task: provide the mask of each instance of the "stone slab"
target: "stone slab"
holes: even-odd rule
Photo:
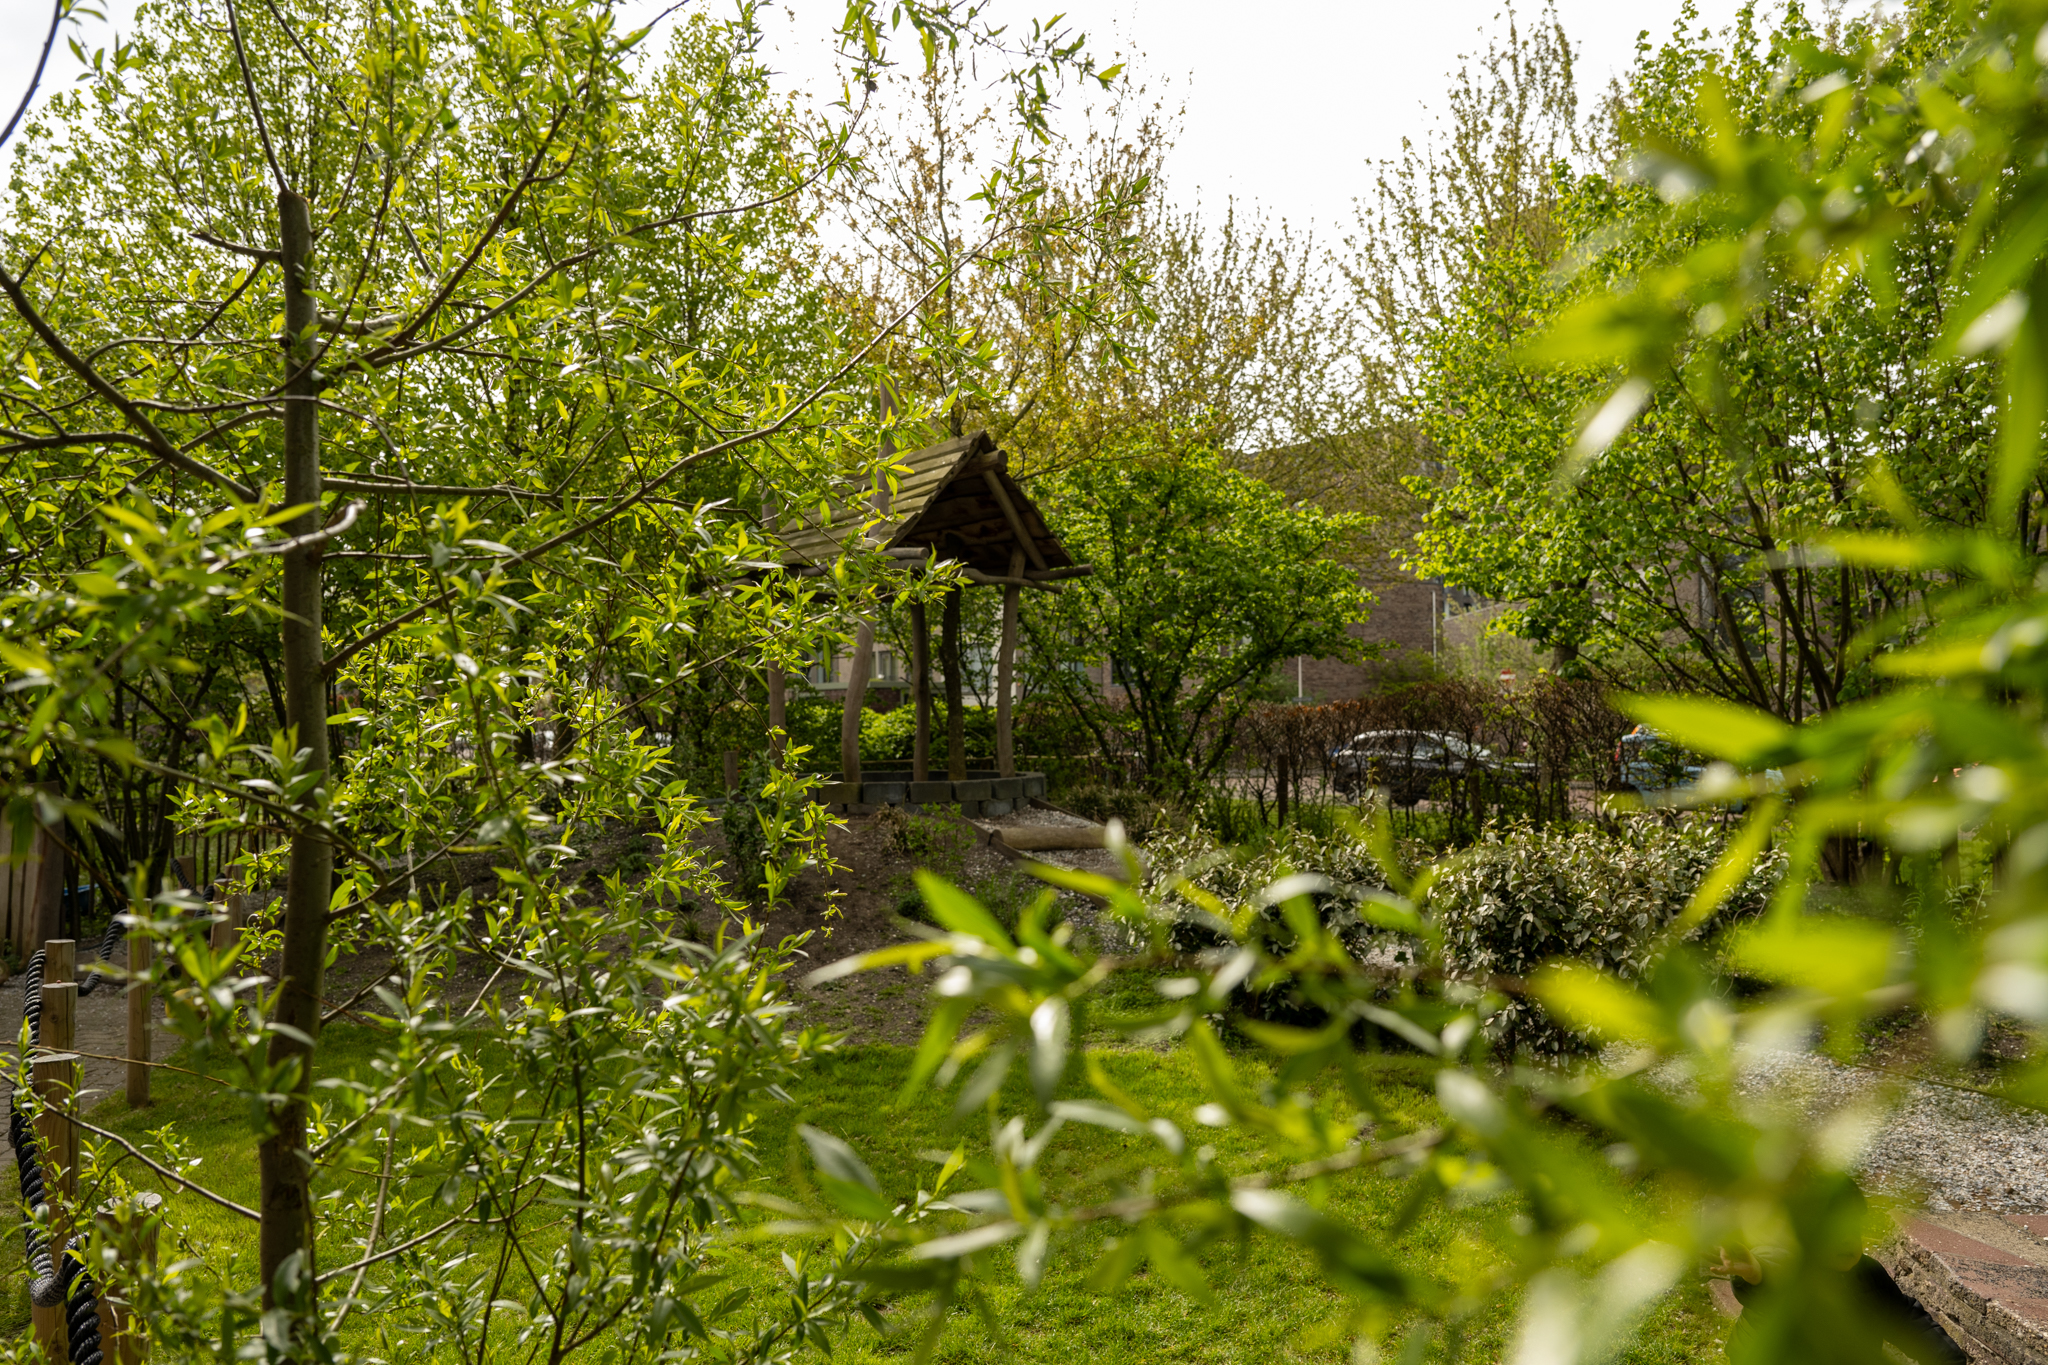
[[[953,800],[953,784],[949,781],[939,780],[918,782],[914,781],[906,783],[907,800],[919,804],[947,804]]]
[[[813,799],[823,805],[842,805],[857,802],[860,798],[859,784],[840,781],[830,781],[822,784],[814,790]]]
[[[993,818],[1008,815],[1014,811],[1016,803],[1013,799],[995,798],[982,804],[981,814],[986,817]]]
[[[984,780],[969,780],[952,784],[954,798],[964,803],[969,801],[978,802],[986,801],[992,797],[992,781]]]
[[[1907,1221],[1897,1238],[1878,1254],[1900,1288],[1920,1302],[1974,1359],[1996,1365],[2048,1365],[2048,1247],[2025,1221],[1990,1214],[1960,1211],[1918,1216]]]
[[[900,781],[886,781],[866,781],[862,784],[861,799],[864,804],[903,804],[908,798],[909,783]]]
[[[1023,796],[1023,781],[1020,777],[999,778],[991,782],[991,799],[1015,801]]]

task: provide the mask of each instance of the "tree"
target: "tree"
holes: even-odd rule
[[[1350,569],[1328,555],[1363,523],[1357,514],[1328,515],[1234,469],[1199,444],[1164,453],[1136,441],[1117,458],[1097,459],[1041,481],[1040,496],[1053,528],[1077,559],[1095,566],[1092,576],[1063,585],[1063,596],[1026,614],[1027,628],[1043,665],[1050,664],[1061,695],[1111,752],[1104,727],[1119,706],[1105,695],[1120,693],[1141,738],[1140,780],[1158,792],[1179,793],[1212,777],[1228,752],[1240,717],[1271,686],[1277,665],[1295,655],[1353,659],[1361,649],[1348,627],[1364,619],[1372,601]],[[1106,687],[1094,687],[1068,664],[1104,666]]]
[[[142,32],[26,127],[9,188],[0,454],[7,458],[4,658],[16,681],[0,719],[13,822],[53,821],[36,778],[56,775],[74,838],[106,830],[85,773],[142,770],[162,784],[147,844],[101,842],[103,874],[136,921],[190,951],[203,902],[159,890],[161,794],[175,788],[180,822],[285,831],[276,983],[237,975],[234,956],[185,959],[197,985],[176,1022],[218,1054],[260,1125],[259,1296],[168,1281],[154,1288],[165,1350],[235,1341],[257,1296],[271,1358],[326,1359],[381,1255],[359,1264],[348,1297],[323,1306],[318,1219],[330,1167],[396,1170],[370,1198],[336,1206],[374,1242],[407,1219],[387,1197],[430,1170],[461,1211],[406,1233],[430,1242],[481,1222],[504,1239],[494,1268],[448,1262],[438,1289],[480,1326],[460,1350],[485,1360],[507,1283],[523,1287],[520,1336],[550,1361],[568,1358],[631,1323],[636,1346],[656,1350],[673,1327],[724,1342],[686,1303],[700,1232],[731,1212],[719,1188],[753,1095],[807,1045],[761,1024],[755,944],[686,948],[672,918],[679,902],[722,892],[684,845],[703,814],[629,723],[640,704],[722,661],[793,663],[846,605],[766,571],[757,526],[702,495],[731,488],[766,503],[827,500],[878,476],[871,417],[836,396],[872,347],[847,343],[792,262],[810,249],[798,195],[846,160],[839,132],[813,139],[767,96],[751,11],[687,23],[645,87],[633,71],[640,42],[604,5],[307,4],[220,6],[145,8]],[[378,1063],[413,1079],[396,1090],[314,1091],[328,956],[345,941],[392,947]],[[475,1000],[523,1086],[520,1112],[464,1046],[432,1042],[450,1020],[434,993],[458,951],[482,952],[529,987],[508,1000]],[[564,880],[549,815],[567,837],[614,820],[651,821],[675,850],[646,888],[579,888]],[[1003,46],[1026,115],[1089,59],[1063,29]],[[849,1306],[830,1274],[734,1353],[771,1353]],[[937,5],[894,12],[935,54],[994,41],[989,25]],[[481,901],[430,892],[459,849],[493,859],[500,886]],[[248,661],[274,685],[278,725],[265,744],[247,733]],[[886,24],[854,5],[846,37],[870,74],[886,61]],[[559,1215],[540,1190],[567,1191],[573,1234],[553,1257],[513,1256]],[[628,966],[606,965],[611,912],[634,920]],[[673,1019],[644,1008],[655,981],[688,979]],[[666,1094],[708,1054],[724,1069],[716,1086]],[[664,648],[690,632],[719,637],[719,658]],[[533,752],[539,720],[553,719],[555,752]],[[344,723],[358,742],[343,762],[329,738]],[[415,1123],[444,1133],[422,1148],[401,1140]],[[772,797],[801,796],[801,782],[779,773]],[[368,705],[330,715],[330,691]],[[799,841],[820,833],[806,801]]]
[[[1986,367],[1941,363],[1932,353],[1960,219],[1932,213],[1893,246],[1897,266],[1888,292],[1848,279],[1785,290],[1739,323],[1742,345],[1719,349],[1713,370],[1645,375],[1623,401],[1642,415],[1594,461],[1576,460],[1560,482],[1556,463],[1611,387],[1611,373],[1591,366],[1529,371],[1522,353],[1573,306],[1700,248],[1707,229],[1697,216],[1663,214],[1653,190],[1632,176],[1628,149],[1688,143],[1708,134],[1694,92],[1714,83],[1728,119],[1786,136],[1821,137],[1823,112],[1774,98],[1778,70],[1814,33],[1796,13],[1772,33],[1740,25],[1725,50],[1693,32],[1642,58],[1607,108],[1588,121],[1578,119],[1564,37],[1552,23],[1508,36],[1456,87],[1445,145],[1383,179],[1355,278],[1400,358],[1407,406],[1441,473],[1419,481],[1430,507],[1415,553],[1418,570],[1517,605],[1502,625],[1551,647],[1568,666],[1737,698],[1796,720],[1875,686],[1856,641],[1868,620],[1915,606],[1928,583],[1911,573],[1800,561],[1785,549],[1823,531],[1868,523],[1852,492],[1869,467],[1882,463],[1932,515],[1959,526],[1980,518],[1991,397]],[[1924,50],[1938,35],[1924,31],[1906,40]]]

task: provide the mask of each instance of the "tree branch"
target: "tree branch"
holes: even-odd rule
[[[58,360],[79,376],[87,386],[120,412],[140,434],[145,445],[161,459],[193,475],[208,480],[246,504],[258,501],[258,492],[182,451],[145,415],[139,406],[69,347],[33,305],[17,280],[0,266],[0,291],[5,291],[18,314]]]

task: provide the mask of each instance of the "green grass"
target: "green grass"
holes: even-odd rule
[[[1209,1248],[1197,1258],[1213,1292],[1198,1298],[1143,1270],[1112,1295],[1091,1290],[1088,1275],[1113,1229],[1079,1231],[1057,1241],[1044,1281],[1035,1292],[1020,1287],[1006,1249],[983,1255],[980,1280],[1002,1340],[998,1346],[972,1310],[957,1308],[935,1359],[946,1362],[1006,1360],[1146,1365],[1151,1362],[1349,1361],[1349,1301],[1324,1286],[1311,1257],[1263,1237]],[[893,1103],[910,1052],[888,1046],[859,1046],[826,1056],[791,1086],[791,1104],[768,1109],[757,1130],[761,1189],[788,1198],[809,1199],[809,1162],[796,1127],[807,1122],[845,1138],[868,1160],[887,1194],[903,1196],[932,1181],[938,1170],[923,1154],[984,1136],[978,1127],[955,1128],[944,1103],[928,1096],[899,1111]],[[191,1176],[248,1206],[257,1203],[253,1142],[245,1116],[226,1092],[196,1077],[160,1070],[154,1106],[132,1112],[118,1096],[99,1105],[93,1121],[133,1138],[170,1125],[184,1149],[200,1159]],[[1188,1117],[1204,1097],[1200,1079],[1185,1056],[1114,1048],[1094,1054],[1114,1081],[1153,1111],[1173,1117],[1217,1148],[1220,1161],[1248,1169],[1251,1146],[1234,1132],[1203,1129]],[[1417,1270],[1449,1275],[1484,1265],[1488,1235],[1515,1211],[1504,1201],[1456,1214],[1434,1205],[1385,1248]],[[1047,1157],[1047,1182],[1073,1201],[1113,1196],[1144,1153],[1137,1139],[1102,1129],[1070,1125]],[[163,1255],[201,1259],[229,1284],[253,1281],[255,1248],[252,1225],[187,1193],[173,1197],[180,1236]],[[1629,1361],[1649,1365],[1720,1359],[1721,1327],[1700,1280],[1690,1279],[1660,1307]],[[1358,1176],[1335,1182],[1325,1195],[1327,1211],[1368,1228],[1388,1224],[1406,1189],[1394,1178]],[[774,1304],[786,1285],[776,1245],[740,1240],[727,1252],[728,1271],[764,1305]],[[1,1329],[19,1333],[28,1321],[19,1237],[0,1238]],[[1464,1360],[1497,1361],[1512,1326],[1510,1308],[1498,1304],[1468,1321]],[[834,1354],[842,1362],[908,1360],[912,1344],[856,1325]],[[322,1039],[327,1074],[363,1066],[372,1042],[362,1029],[336,1026]],[[1434,1101],[1419,1088],[1391,1085],[1387,1099],[1402,1123],[1420,1126],[1438,1119]],[[356,1254],[337,1245],[322,1251],[327,1265]],[[0,1217],[16,1218],[11,1187]]]

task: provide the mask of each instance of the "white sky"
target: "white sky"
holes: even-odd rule
[[[1340,233],[1349,222],[1351,200],[1369,188],[1371,162],[1399,154],[1402,139],[1426,135],[1460,55],[1480,49],[1505,13],[1500,0],[1282,0],[1264,5],[1214,0],[1064,0],[1064,11],[1102,53],[1119,53],[1148,84],[1186,107],[1182,133],[1166,178],[1175,200],[1219,206],[1229,195],[1322,233]],[[1680,0],[1555,0],[1578,55],[1581,92],[1596,92],[1629,62],[1639,30],[1661,41],[1680,10]],[[827,38],[845,0],[781,0],[767,20],[775,37],[774,62],[793,86],[836,93]],[[28,78],[51,10],[45,0],[0,0],[0,120],[11,112]],[[134,0],[100,0],[111,22],[86,21],[77,35],[90,48],[100,45],[132,14]],[[1017,22],[1059,11],[1061,1],[996,0],[997,11]],[[1738,0],[1699,0],[1702,22],[1718,27],[1733,17]],[[45,83],[75,80],[78,65],[61,44]],[[630,8],[653,11],[653,0],[625,0]]]

